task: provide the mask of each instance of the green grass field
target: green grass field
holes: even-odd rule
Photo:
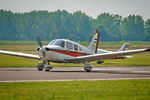
[[[18,83],[0,83],[0,100],[150,100],[150,80],[107,80],[105,81],[82,81],[62,82],[34,82],[24,83],[26,82]]]

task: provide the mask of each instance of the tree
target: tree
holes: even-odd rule
[[[123,19],[122,23],[121,21],[121,26],[120,27],[122,36],[124,40],[133,41],[138,41],[143,40],[144,34],[144,21],[141,16],[129,15],[131,16],[126,17],[128,18]]]
[[[103,33],[101,34],[102,38],[102,40],[106,41],[110,40],[108,41],[114,41],[121,40],[120,30],[119,26],[120,28],[120,24],[122,17],[118,15],[111,15],[108,13],[104,13],[100,15],[99,15],[95,21],[95,24],[96,28],[97,28],[105,32],[106,33]]]
[[[145,23],[145,32],[143,33],[145,33],[143,38],[144,38],[145,41],[150,41],[150,19],[148,19]]]

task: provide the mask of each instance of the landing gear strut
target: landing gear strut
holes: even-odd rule
[[[90,72],[91,72],[91,71],[93,68],[92,64],[88,63],[89,62],[85,62],[84,69],[85,71]]]

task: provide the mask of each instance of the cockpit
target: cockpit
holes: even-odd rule
[[[71,41],[66,40],[62,39],[54,39],[56,40],[52,40],[48,45],[56,45],[68,50],[81,51],[82,51],[80,46],[77,44]]]

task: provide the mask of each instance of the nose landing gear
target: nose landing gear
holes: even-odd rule
[[[52,67],[49,62],[44,66],[46,72],[50,71],[52,68]]]
[[[47,72],[51,70],[52,68],[52,67],[49,62],[45,63],[47,64],[39,62],[37,66],[38,71],[42,71],[45,67],[45,71]]]
[[[37,67],[38,71],[42,71],[44,67],[44,63],[38,63]]]

